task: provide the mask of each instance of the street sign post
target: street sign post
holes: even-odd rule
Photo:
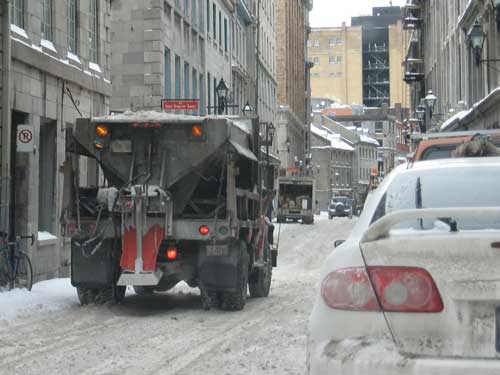
[[[33,125],[18,125],[17,128],[16,142],[17,144],[17,152],[33,152],[34,148],[33,129]]]
[[[197,99],[163,99],[161,103],[162,109],[163,110],[182,110],[197,111],[199,108],[199,100]]]

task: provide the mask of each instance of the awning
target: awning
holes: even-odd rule
[[[258,160],[254,153],[249,149],[245,147],[233,140],[228,140],[229,143],[237,153],[246,158],[253,161],[258,162]]]

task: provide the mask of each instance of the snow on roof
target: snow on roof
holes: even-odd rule
[[[461,120],[467,115],[471,112],[472,109],[470,109],[465,111],[461,111],[449,118],[441,125],[440,130],[441,131],[445,131],[457,122]]]
[[[144,121],[145,122],[149,121],[151,122],[155,121],[159,122],[164,121],[199,121],[200,117],[196,116],[180,114],[175,114],[163,112],[155,111],[126,111],[121,113],[103,116],[94,118],[95,121],[112,122]]]
[[[330,129],[326,127],[322,126],[321,128],[314,124],[311,124],[311,131],[318,136],[325,140],[330,142],[330,146],[326,147],[331,147],[336,149],[348,151],[354,151],[354,148],[347,143],[341,136],[340,134],[334,132]]]
[[[373,144],[377,146],[379,146],[379,145],[378,141],[366,135],[359,134],[361,142]]]

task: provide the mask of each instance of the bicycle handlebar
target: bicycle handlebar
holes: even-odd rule
[[[16,236],[17,241],[18,240],[25,239],[31,239],[31,246],[33,246],[35,241],[35,235],[33,234],[29,235],[26,235]]]

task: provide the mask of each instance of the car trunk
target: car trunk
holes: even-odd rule
[[[460,230],[456,232],[445,230],[426,230],[398,229],[389,231],[378,238],[364,239],[360,245],[368,268],[375,266],[417,267],[425,269],[433,279],[441,296],[444,308],[441,312],[425,313],[385,312],[386,320],[401,351],[412,355],[453,356],[475,358],[500,358],[499,349],[500,269],[500,230]],[[418,283],[407,280],[407,286],[416,286]]]

